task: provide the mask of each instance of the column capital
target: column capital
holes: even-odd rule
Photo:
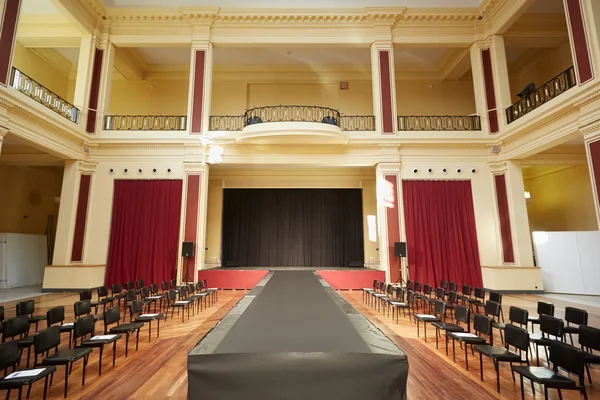
[[[184,171],[187,173],[201,173],[208,172],[209,170],[209,165],[204,162],[200,162],[197,161],[193,162],[184,162]]]
[[[402,162],[381,162],[376,165],[376,172],[379,176],[379,174],[392,173],[398,173],[401,169]]]
[[[491,172],[495,174],[502,173],[506,172],[508,168],[508,164],[507,161],[502,161],[500,162],[489,162],[488,165],[490,169]]]
[[[596,141],[600,139],[600,119],[599,119],[581,128],[580,129],[581,134],[582,133],[584,137],[584,141],[587,143]]]
[[[79,172],[91,174],[95,173],[98,165],[98,162],[92,161],[87,161],[79,160],[77,163],[77,169]]]

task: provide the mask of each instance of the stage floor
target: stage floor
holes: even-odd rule
[[[285,271],[289,270],[292,271],[305,271],[328,270],[355,271],[377,271],[379,270],[363,267],[288,267],[270,267],[266,266],[262,267],[247,267],[221,267],[210,269],[213,270],[262,270]]]

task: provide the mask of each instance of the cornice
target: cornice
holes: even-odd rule
[[[591,133],[600,133],[600,120],[598,120],[594,122],[584,126],[579,129],[582,134],[584,135],[588,135]]]

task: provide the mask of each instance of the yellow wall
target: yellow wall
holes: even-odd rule
[[[521,65],[518,60],[515,65],[509,68],[509,79],[511,90],[511,94],[513,102],[518,100],[517,94],[527,85],[531,82],[534,82],[538,88],[574,64],[571,55],[570,45],[568,42],[558,48],[552,48],[542,49],[530,60]]]
[[[594,203],[589,171],[587,165],[579,165],[546,175],[532,179],[525,180],[525,189],[531,193],[531,201],[528,206],[528,213],[531,231],[585,231],[598,229],[595,213]]]
[[[213,84],[211,111],[211,115],[241,115],[248,108],[270,105],[314,105],[338,109],[342,115],[373,115],[372,85],[370,81],[349,81],[349,90],[339,90],[339,83],[256,83],[245,81],[238,81],[216,80]]]
[[[368,267],[371,267],[371,263],[379,263],[379,253],[376,249],[379,247],[378,238],[377,236],[375,242],[369,241],[369,231],[368,227],[367,216],[377,216],[376,182],[376,179],[367,179],[362,181],[362,196],[363,218],[364,248],[364,257]]]
[[[54,215],[55,221],[58,214],[58,206],[54,198],[59,197],[61,192],[62,176],[27,167],[17,167],[0,165],[0,223],[0,232],[35,234],[46,234],[47,221],[48,215]]]
[[[206,237],[206,246],[205,265],[210,268],[220,266],[221,258],[222,226],[223,189],[221,180],[210,180],[209,182],[207,212]]]
[[[476,109],[473,84],[472,79],[453,81],[441,81],[407,80],[396,80],[396,98],[398,115],[468,115],[476,113]]]
[[[113,79],[111,85],[109,109],[109,113],[120,115],[186,115],[188,107],[189,79],[171,80],[135,80]]]
[[[69,102],[73,102],[73,92],[69,93],[69,78],[50,65],[43,59],[17,42],[15,48],[13,59],[13,66],[21,71],[56,94]]]

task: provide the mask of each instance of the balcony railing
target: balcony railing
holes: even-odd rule
[[[398,116],[398,130],[401,131],[477,131],[481,130],[480,120],[479,116]]]
[[[244,116],[209,116],[209,131],[241,131],[245,125],[244,120]]]
[[[15,89],[21,92],[74,123],[79,124],[80,111],[79,109],[25,74],[19,70],[13,67],[11,74],[11,86]]]
[[[111,131],[123,130],[140,131],[185,131],[187,126],[187,116],[158,116],[136,115],[112,115],[104,117],[104,130]]]
[[[339,111],[330,108],[317,106],[287,106],[281,105],[279,106],[269,106],[253,108],[248,110],[244,113],[244,122],[246,126],[266,122],[320,122],[340,126],[340,115]]]
[[[315,106],[266,106],[246,110],[243,116],[211,116],[209,119],[209,130],[214,131],[240,131],[246,126],[268,122],[312,122],[329,124],[338,126],[345,131],[375,131],[375,116],[342,116],[337,110],[325,107]]]
[[[342,115],[340,119],[340,126],[343,131],[375,131],[375,116],[344,116]]]
[[[575,86],[577,83],[573,66],[572,66],[537,89],[532,93],[524,97],[506,109],[507,123],[511,123],[551,100]]]

